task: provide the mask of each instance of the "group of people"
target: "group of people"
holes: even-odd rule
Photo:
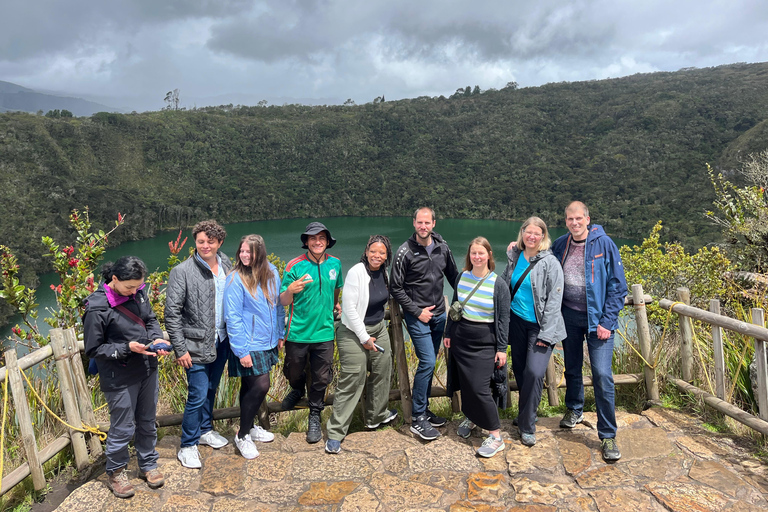
[[[283,372],[291,388],[282,401],[282,410],[292,410],[307,395],[308,416],[307,443],[322,440],[320,417],[333,372],[334,342],[339,354],[339,372],[332,413],[327,422],[325,452],[338,454],[364,389],[363,419],[371,430],[397,419],[397,410],[388,408],[392,366],[392,351],[384,314],[391,295],[400,305],[418,363],[413,380],[410,431],[427,441],[436,439],[447,420],[428,409],[433,374],[441,343],[450,349],[449,392],[461,391],[463,419],[457,434],[468,439],[476,425],[489,433],[476,453],[488,458],[504,450],[498,406],[492,389],[500,379],[506,384],[508,346],[519,395],[519,414],[515,420],[523,445],[535,445],[536,415],[543,388],[543,377],[555,344],[562,342],[564,349],[567,411],[559,426],[571,429],[583,420],[583,343],[589,350],[602,454],[606,461],[618,460],[612,369],[613,336],[627,289],[618,249],[600,226],[591,225],[587,206],[575,201],[564,210],[569,233],[552,243],[545,222],[536,216],[526,220],[507,250],[507,268],[497,275],[491,245],[483,236],[471,240],[461,271],[446,241],[434,231],[436,219],[432,208],[418,208],[413,217],[414,234],[394,252],[386,235],[371,235],[359,260],[344,277],[340,260],[326,252],[337,243],[326,226],[312,221],[300,237],[305,253],[287,263],[282,278],[268,258],[264,240],[259,234],[242,237],[233,263],[219,250],[227,234],[216,221],[199,222],[194,228],[195,254],[174,268],[168,279],[164,321],[171,344],[166,344],[143,287],[147,269],[139,259],[128,255],[103,268],[104,283],[88,298],[84,320],[86,354],[97,362],[101,385],[111,412],[106,449],[108,484],[117,497],[130,497],[135,493],[126,474],[129,442],[134,436],[140,475],[154,489],[165,483],[157,466],[155,417],[158,390],[157,357],[173,353],[186,372],[188,387],[178,459],[186,468],[201,468],[198,444],[220,449],[229,441],[213,429],[213,403],[226,362],[230,376],[240,378],[240,424],[233,441],[245,459],[258,457],[257,443],[273,441],[274,435],[254,422],[270,386],[270,371],[284,348]],[[443,296],[444,278],[455,291],[449,315]],[[341,315],[336,329],[333,315]]]

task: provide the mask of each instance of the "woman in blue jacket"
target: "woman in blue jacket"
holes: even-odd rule
[[[259,235],[247,235],[241,239],[234,270],[228,277],[224,293],[224,304],[227,330],[232,354],[229,364],[229,376],[241,377],[240,402],[240,427],[234,441],[243,457],[251,460],[259,455],[254,441],[271,442],[275,436],[254,423],[258,411],[270,388],[270,369],[278,362],[278,349],[284,344],[284,309],[279,300],[280,276],[275,266],[267,260],[267,254],[263,238]]]

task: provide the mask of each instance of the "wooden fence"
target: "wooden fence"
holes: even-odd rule
[[[753,325],[719,315],[714,300],[711,313],[664,299],[659,304],[680,315],[683,343],[681,351],[683,380],[668,376],[681,389],[703,397],[707,404],[768,436],[768,422],[764,421],[768,414],[765,355],[768,330],[763,327],[763,310],[753,310]],[[0,494],[5,493],[31,474],[34,489],[41,490],[46,486],[42,465],[67,447],[72,446],[76,467],[81,470],[102,453],[101,441],[97,435],[72,429],[43,448],[38,449],[22,375],[24,371],[52,357],[56,363],[66,420],[69,425],[79,427],[83,425],[96,426],[105,432],[109,424],[97,424],[80,353],[84,349],[82,341],[76,339],[74,330],[53,329],[50,344],[18,359],[15,349],[5,351],[6,368],[0,368],[0,383],[8,379],[21,436],[28,460],[3,478]],[[757,360],[762,362],[759,372],[760,408],[762,419],[753,416],[724,401],[722,341],[714,329],[730,329],[755,338]],[[648,401],[659,401],[656,368],[651,365],[653,350],[645,306],[652,298],[644,294],[641,285],[635,285],[624,305],[633,309],[642,357],[646,362],[641,374],[614,375],[615,385],[644,384]],[[693,358],[691,318],[712,323],[715,351],[718,398],[689,384]],[[389,328],[393,349],[397,387],[390,391],[390,401],[400,401],[405,421],[411,417],[411,390],[401,309],[394,300],[390,300]],[[554,360],[550,359],[545,381],[549,404],[555,406],[559,404],[558,388],[565,387],[564,381],[555,370]],[[265,428],[269,427],[269,413],[282,412],[281,402],[265,401],[259,414],[259,421]],[[157,417],[157,427],[181,425],[182,413]],[[239,417],[239,406],[215,410],[213,416],[215,420]],[[432,386],[432,396],[448,396],[445,388]],[[452,400],[453,411],[460,411],[460,397],[454,396]],[[509,392],[517,390],[516,382],[510,380]],[[584,376],[584,386],[592,386],[591,378]],[[325,402],[333,404],[333,395],[329,395]],[[685,301],[685,290],[680,290],[680,297]],[[451,351],[445,350],[446,361]],[[305,399],[298,405],[305,405]]]

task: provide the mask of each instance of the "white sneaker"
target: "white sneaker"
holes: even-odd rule
[[[201,463],[198,449],[197,445],[192,445],[194,446],[181,447],[177,455],[178,460],[180,461],[183,467],[193,469],[197,469],[201,468]]]
[[[250,438],[254,441],[265,443],[272,442],[276,436],[274,434],[264,429],[260,426],[255,426],[249,431]]]
[[[235,443],[242,456],[246,459],[253,459],[258,457],[259,453],[256,447],[249,434],[245,434],[247,435],[242,439],[239,438],[239,434],[235,436]]]
[[[199,442],[200,445],[207,445],[215,449],[222,448],[228,444],[228,440],[215,431],[212,430],[205,433],[200,437]]]

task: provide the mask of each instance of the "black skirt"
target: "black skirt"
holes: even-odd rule
[[[449,372],[449,392],[462,391],[462,410],[467,418],[479,427],[488,430],[500,429],[498,410],[491,393],[491,382],[495,366],[496,340],[492,330],[494,325],[490,323],[471,322],[465,319],[452,325]]]

